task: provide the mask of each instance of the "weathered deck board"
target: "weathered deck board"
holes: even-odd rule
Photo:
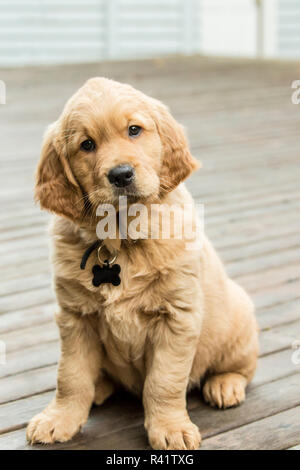
[[[55,301],[51,288],[46,229],[50,217],[40,212],[33,202],[33,175],[45,126],[56,119],[67,98],[90,76],[103,75],[128,82],[167,103],[181,122],[187,127],[193,152],[203,163],[203,169],[187,183],[197,201],[205,204],[205,217],[207,232],[220,253],[231,275],[249,290],[255,303],[261,332],[261,356],[257,373],[249,389],[247,400],[241,407],[223,412],[211,409],[203,404],[199,391],[188,397],[191,417],[200,427],[204,438],[203,449],[269,448],[274,449],[299,448],[300,400],[299,395],[300,365],[292,363],[292,342],[300,339],[300,192],[299,107],[291,104],[291,82],[300,76],[300,63],[287,63],[193,57],[153,61],[110,63],[59,67],[31,68],[20,70],[1,70],[0,76],[8,85],[8,104],[0,107],[1,170],[0,183],[0,262],[1,270],[0,301],[0,339],[7,344],[7,365],[0,368],[0,448],[26,449],[24,428],[31,416],[42,409],[53,394],[59,350],[57,329],[54,323]],[[136,399],[122,393],[108,400],[104,406],[94,410],[82,434],[69,443],[56,447],[75,449],[148,449],[143,423],[142,407]]]
[[[267,450],[271,448],[274,450],[282,450],[297,443],[299,439],[300,427],[300,422],[299,418],[300,410],[299,406],[289,410],[241,427],[235,430],[228,431],[225,435],[221,434],[215,437],[206,440],[203,444],[203,450],[215,449],[216,450],[236,450],[240,449],[249,450]]]

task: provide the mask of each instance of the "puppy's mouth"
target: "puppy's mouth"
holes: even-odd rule
[[[100,187],[95,191],[88,195],[90,203],[94,208],[100,205],[105,205],[110,204],[118,208],[120,202],[120,198],[126,198],[128,204],[142,203],[145,202],[146,198],[138,189],[134,183],[125,187],[121,188],[113,187],[111,191],[107,191],[104,187]]]
[[[142,196],[137,189],[136,185],[133,183],[128,186],[124,187],[114,187],[114,194],[118,197],[126,197],[131,201],[136,201],[140,200]]]

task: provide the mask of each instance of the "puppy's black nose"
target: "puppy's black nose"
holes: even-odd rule
[[[121,188],[125,187],[129,185],[133,182],[134,178],[134,170],[131,166],[127,165],[119,165],[111,170],[108,174],[108,178],[111,184],[115,185],[116,187]]]

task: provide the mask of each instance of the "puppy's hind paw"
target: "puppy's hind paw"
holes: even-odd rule
[[[203,388],[203,392],[204,400],[212,406],[222,409],[238,406],[240,404],[245,400],[245,390],[247,383],[246,378],[237,373],[225,373],[223,374],[219,374],[208,378]]]

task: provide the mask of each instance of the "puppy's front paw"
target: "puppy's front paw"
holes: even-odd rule
[[[30,444],[42,443],[47,444],[51,444],[55,442],[65,442],[70,440],[80,429],[84,422],[80,420],[70,413],[70,412],[60,408],[53,408],[51,409],[46,409],[41,413],[32,418],[28,425],[26,436]]]
[[[167,424],[164,426],[151,426],[148,432],[149,441],[152,448],[156,450],[197,450],[201,444],[201,436],[198,427],[189,421],[184,421],[186,422],[175,424]]]
[[[225,373],[210,377],[206,382],[203,389],[203,395],[206,402],[213,406],[224,409],[236,406],[243,402],[245,399],[245,395],[246,379],[242,375],[235,373]]]

